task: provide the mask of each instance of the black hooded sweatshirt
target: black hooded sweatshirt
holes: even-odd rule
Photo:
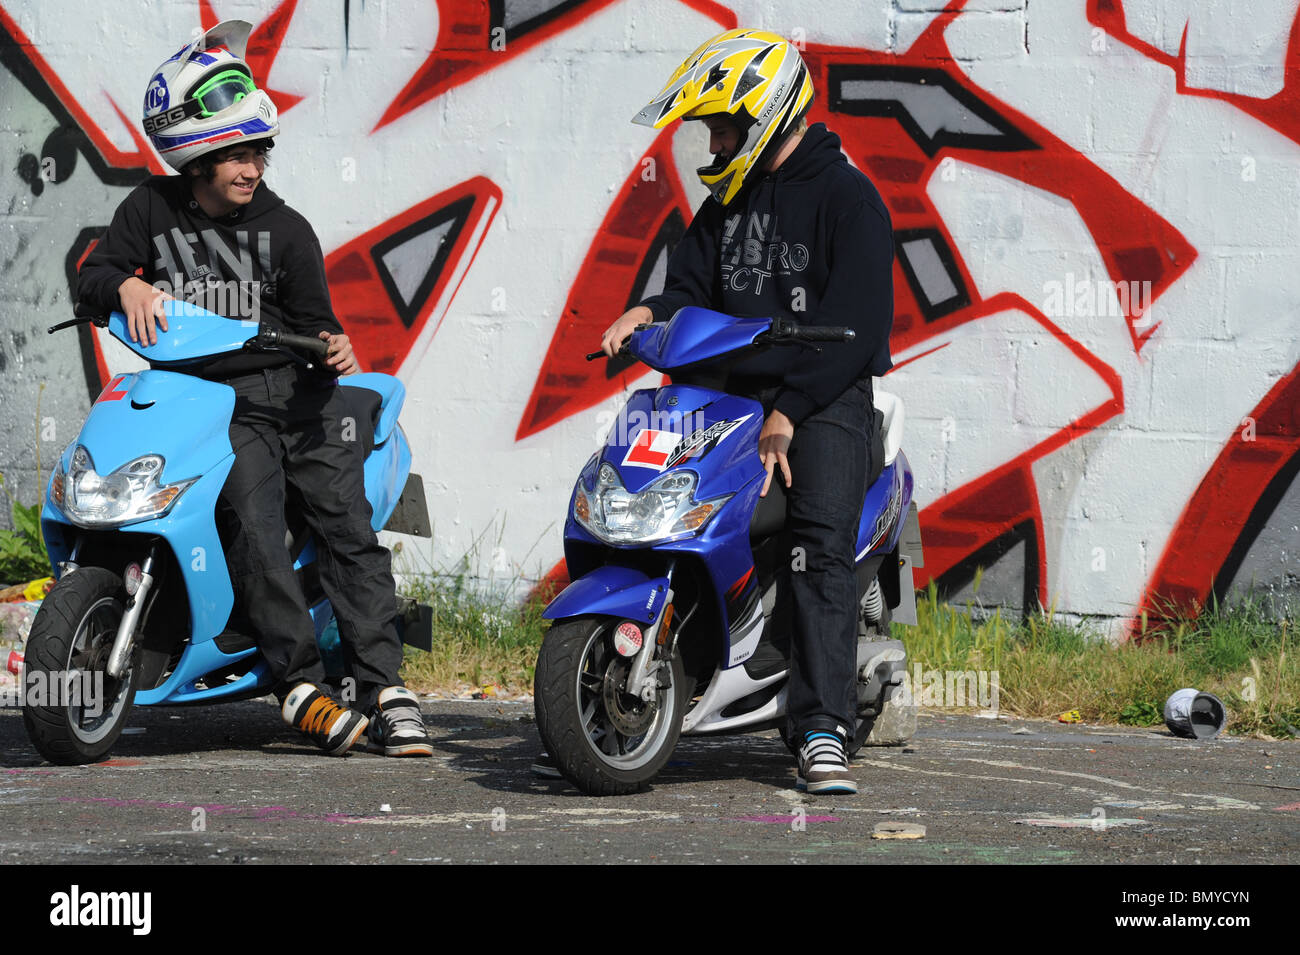
[[[255,295],[259,320],[283,331],[315,337],[322,331],[338,334],[343,331],[332,310],[320,245],[308,221],[261,182],[249,203],[221,217],[209,217],[193,197],[188,176],[152,176],[132,191],[116,210],[110,226],[83,263],[79,273],[77,314],[86,315],[121,309],[118,287],[134,274],[151,284],[164,283],[170,294],[233,318],[250,318]],[[204,377],[220,379],[290,362],[284,353],[243,352],[218,358],[195,370]]]
[[[759,176],[725,209],[712,197],[707,198],[669,259],[664,291],[643,301],[658,322],[668,321],[679,308],[695,304],[740,317],[790,317],[802,325],[847,326],[857,333],[852,343],[821,343],[819,352],[805,346],[783,346],[737,363],[731,374],[778,385],[774,405],[796,424],[831,403],[859,378],[886,373],[892,366],[888,344],[893,314],[892,285],[893,239],[889,215],[872,181],[846,161],[839,138],[820,123],[809,127],[797,146],[777,170]]]

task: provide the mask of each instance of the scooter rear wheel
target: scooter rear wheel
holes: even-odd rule
[[[134,700],[139,668],[133,665],[123,677],[114,681],[106,672],[109,653],[124,613],[125,596],[120,576],[103,568],[85,567],[64,576],[46,596],[34,620],[26,646],[23,676],[23,718],[30,740],[44,758],[59,765],[78,765],[98,761],[110,752],[121,733]]]
[[[611,630],[621,619],[587,617],[554,624],[543,641],[535,676],[535,710],[542,740],[564,776],[587,795],[620,795],[642,790],[670,758],[679,737],[688,697],[687,682],[680,658],[675,656],[657,671],[661,685],[654,700],[647,703],[624,692],[631,660],[620,656],[611,646]]]

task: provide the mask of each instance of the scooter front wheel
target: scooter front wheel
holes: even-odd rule
[[[103,568],[83,567],[62,578],[45,598],[34,620],[26,648],[22,679],[24,723],[32,743],[44,758],[57,765],[89,764],[106,756],[119,738],[135,696],[138,667],[133,665],[119,680],[107,674],[108,658],[124,613],[124,595],[121,577]]]
[[[668,761],[677,743],[689,695],[683,666],[678,656],[662,662],[655,674],[660,684],[653,700],[644,701],[625,692],[632,661],[619,655],[612,646],[611,632],[621,619],[588,617],[564,621],[553,626],[544,638],[535,675],[535,705],[539,730],[544,744],[565,777],[587,795],[621,795],[641,790]]]

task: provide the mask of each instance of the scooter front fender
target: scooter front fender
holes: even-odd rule
[[[543,618],[556,620],[585,615],[599,615],[618,616],[651,623],[658,617],[667,595],[669,583],[667,576],[652,578],[637,570],[615,565],[605,565],[574,581],[551,602],[543,613]]]

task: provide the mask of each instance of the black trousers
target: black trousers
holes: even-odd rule
[[[855,567],[857,531],[867,488],[874,421],[871,379],[858,380],[829,405],[797,425],[787,454],[792,480],[787,495],[786,539],[790,551],[778,574],[777,600],[771,623],[778,634],[790,636],[790,667],[787,702],[787,729],[793,740],[812,730],[841,730],[851,738],[856,726],[856,667],[858,606]],[[760,396],[769,412],[772,392]]]
[[[282,698],[298,682],[323,683],[325,674],[307,605],[287,548],[285,509],[288,485],[293,487],[315,539],[320,583],[335,612],[345,661],[356,682],[356,700],[344,700],[359,709],[369,709],[382,688],[402,684],[398,675],[403,653],[395,624],[397,605],[389,551],[380,545],[371,526],[372,510],[364,494],[363,449],[357,431],[368,424],[351,419],[339,385],[293,364],[226,380],[237,394],[229,432],[236,459],[223,490],[223,535],[235,598],[230,627],[255,638],[276,682],[276,694]]]

